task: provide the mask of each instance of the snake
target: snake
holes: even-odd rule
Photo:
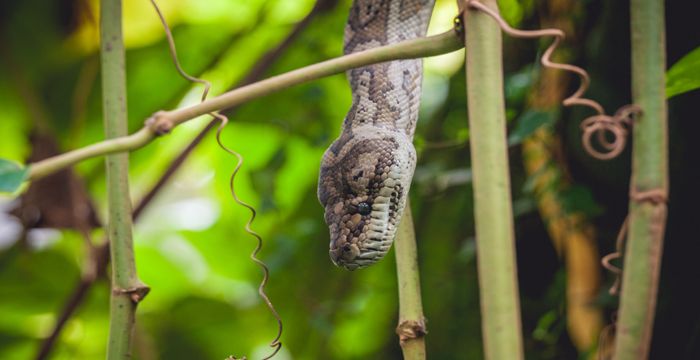
[[[416,163],[416,154],[413,141],[419,111],[422,77],[422,59],[409,59],[381,63],[355,68],[346,72],[352,93],[352,105],[343,122],[340,134],[325,152],[321,160],[317,196],[324,209],[324,218],[330,232],[329,256],[334,264],[348,270],[360,269],[375,263],[384,257],[392,246],[406,203]],[[353,0],[344,34],[344,55],[415,38],[425,36],[435,0]]]

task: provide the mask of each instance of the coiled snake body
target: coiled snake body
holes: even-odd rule
[[[341,134],[326,151],[322,159],[319,180],[318,197],[325,210],[325,218],[330,230],[330,257],[335,264],[350,270],[365,267],[381,259],[391,247],[406,201],[416,162],[416,156],[412,141],[418,114],[422,73],[422,60],[416,59],[387,62],[354,69],[347,72],[353,95],[352,106],[344,121]],[[351,53],[425,35],[434,0],[354,0],[345,30],[344,54]]]

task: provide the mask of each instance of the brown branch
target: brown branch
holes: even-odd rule
[[[92,252],[90,256],[94,258],[88,263],[94,267],[86,271],[83,275],[65,304],[50,335],[43,341],[35,358],[38,360],[46,359],[52,349],[65,325],[85,299],[88,291],[97,280],[105,277],[109,256],[109,244],[105,241],[99,246],[92,248]]]

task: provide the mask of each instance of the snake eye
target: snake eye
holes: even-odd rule
[[[362,202],[357,205],[358,213],[362,215],[367,215],[371,213],[371,208],[369,204],[365,202]]]

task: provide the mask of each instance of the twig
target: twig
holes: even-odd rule
[[[58,317],[50,335],[42,343],[36,356],[36,360],[42,360],[47,358],[67,322],[72,316],[84,300],[89,290],[96,281],[104,276],[109,257],[109,244],[106,242],[92,249],[90,262],[93,269],[88,269],[88,271],[93,271],[93,275],[87,274],[83,274],[77,285],[66,302],[63,309]]]
[[[399,296],[399,321],[396,331],[399,337],[404,359],[411,360],[420,360],[426,358],[425,339],[427,332],[425,319],[423,313],[420,289],[420,274],[418,268],[416,241],[410,204],[407,200],[403,217],[399,226],[395,242],[395,250]]]
[[[28,180],[34,180],[89,158],[119,152],[131,151],[142,147],[154,139],[156,135],[166,133],[179,124],[196,117],[243,103],[295,85],[315,80],[327,76],[343,72],[349,69],[385,61],[433,56],[457,50],[464,46],[452,30],[438,35],[410,40],[395,44],[374,48],[340,57],[295,70],[233,90],[196,105],[173,111],[162,111],[155,114],[142,129],[131,135],[95,144],[29,165]]]

